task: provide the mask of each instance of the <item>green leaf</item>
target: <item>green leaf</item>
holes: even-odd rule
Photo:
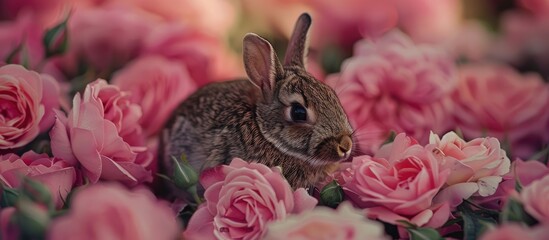
[[[479,236],[488,229],[492,225],[497,223],[493,218],[486,217],[472,210],[467,202],[465,202],[458,207],[459,212],[460,211],[463,222],[463,227],[464,233],[463,240],[471,240],[478,239],[478,235]]]
[[[15,189],[9,188],[4,187],[2,190],[2,196],[0,200],[0,208],[4,208],[14,206],[19,196],[19,192]]]
[[[431,228],[409,228],[407,229],[410,234],[410,236],[411,240],[436,240],[443,239],[439,233],[435,229]]]
[[[333,181],[323,187],[320,193],[320,202],[322,205],[330,207],[335,208],[343,201],[344,195],[343,189],[341,187],[334,179]]]
[[[531,226],[537,223],[537,221],[527,213],[524,209],[523,205],[517,200],[513,198],[509,198],[504,206],[500,215],[500,221],[503,223],[512,222],[525,223]]]
[[[70,15],[68,15],[62,22],[52,28],[47,30],[43,37],[43,43],[45,50],[45,54],[46,58],[57,55],[63,54],[67,50],[68,46],[68,30],[67,26],[68,20]]]

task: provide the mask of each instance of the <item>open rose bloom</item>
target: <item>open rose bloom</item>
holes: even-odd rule
[[[430,150],[418,144],[414,139],[403,134],[398,134],[393,143],[383,146],[374,157],[362,156],[354,158],[351,167],[351,174],[345,181],[343,188],[355,204],[362,208],[366,208],[366,214],[370,217],[396,224],[398,220],[405,220],[421,226],[441,226],[449,216],[449,207],[447,203],[434,204],[433,199],[447,180],[450,170],[441,164]]]
[[[186,231],[185,236],[191,239],[207,239],[211,238],[230,239],[259,239],[265,234],[268,222],[285,219],[289,215],[312,209],[318,201],[307,194],[303,188],[293,191],[282,175],[280,168],[269,168],[264,165],[256,163],[248,163],[240,159],[236,158],[231,161],[230,165],[213,168],[202,174],[201,183],[207,189],[204,194],[206,202],[201,206],[193,216]]]

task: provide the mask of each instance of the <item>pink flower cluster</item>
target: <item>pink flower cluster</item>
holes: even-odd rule
[[[389,136],[390,131],[405,132],[424,143],[428,140],[430,130],[443,134],[452,124],[452,117],[453,105],[450,97],[457,84],[457,72],[451,58],[443,52],[428,46],[417,46],[401,32],[394,31],[389,33],[382,38],[376,41],[363,40],[355,45],[355,55],[343,63],[341,72],[331,76],[326,80],[332,85],[339,96],[343,106],[356,130],[356,139],[362,152],[371,153],[378,149]]]
[[[401,225],[403,221],[412,223],[418,226],[425,226],[435,228],[441,227],[448,219],[452,210],[464,200],[476,196],[488,197],[494,194],[503,176],[509,172],[510,162],[505,153],[500,147],[498,140],[494,138],[478,138],[468,142],[460,138],[455,133],[451,132],[444,135],[441,140],[437,135],[431,135],[431,143],[422,146],[414,138],[401,134],[397,135],[393,142],[382,146],[373,156],[366,155],[354,157],[351,163],[345,164],[331,176],[342,186],[346,196],[355,206],[363,209],[367,217],[397,225]]]

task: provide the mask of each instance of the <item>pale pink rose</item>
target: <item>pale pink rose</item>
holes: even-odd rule
[[[428,135],[431,130],[440,133],[445,132],[451,125],[451,111],[453,105],[450,98],[450,94],[455,88],[457,78],[453,61],[446,53],[425,45],[415,45],[407,36],[397,31],[392,31],[379,40],[373,41],[363,40],[355,45],[355,55],[344,62],[340,73],[329,76],[327,82],[335,89],[348,116],[355,129],[359,150],[365,153],[374,153],[386,139],[391,131],[407,133],[423,143],[428,142]]]
[[[455,105],[454,117],[459,128],[467,140],[487,135],[495,137],[501,141],[510,144],[510,151],[513,157],[529,158],[532,154],[540,149],[542,144],[549,139],[549,130],[547,124],[549,117],[549,88],[538,75],[532,74],[521,75],[511,68],[503,65],[480,65],[476,64],[460,67],[460,82],[454,97]]]
[[[17,226],[15,224],[11,223],[11,219],[16,209],[13,207],[8,207],[6,208],[0,209],[0,239],[8,240],[12,240],[19,239],[19,230]]]
[[[77,9],[72,13],[68,23],[69,39],[69,50],[67,55],[73,55],[85,63],[100,76],[104,76],[110,72],[122,66],[128,61],[138,55],[142,46],[143,40],[146,36],[150,35],[156,19],[145,14],[141,14],[135,10],[129,7],[123,7],[114,6],[102,8],[83,8]]]
[[[44,58],[44,48],[42,44],[42,37],[43,31],[36,23],[35,16],[27,14],[22,14],[13,21],[8,21],[0,22],[0,47],[0,61],[6,61],[10,55],[14,54],[14,52],[18,47],[22,47],[11,59],[10,63],[19,64],[25,63],[33,70]],[[1,67],[4,64],[0,64]]]
[[[437,197],[437,201],[449,201],[452,207],[455,207],[461,203],[463,199],[467,199],[474,194],[484,197],[494,194],[499,184],[502,180],[502,176],[509,172],[511,163],[504,150],[501,149],[499,141],[495,138],[490,137],[484,138],[477,138],[467,142],[460,138],[455,132],[449,132],[441,138],[435,134],[431,134],[430,140],[430,144],[434,146],[434,153],[443,163],[448,165],[451,170],[451,172],[446,182],[448,184]]]
[[[130,103],[128,93],[122,92],[115,86],[109,85],[103,80],[98,80],[87,85],[82,97],[78,92],[73,99],[73,107],[67,118],[63,113],[58,112],[54,127],[50,132],[52,152],[54,156],[61,158],[74,165],[79,164],[83,171],[84,176],[94,183],[100,179],[120,181],[128,185],[133,185],[152,180],[152,175],[148,169],[152,162],[152,155],[147,148],[144,136],[138,123],[141,114],[141,110],[138,105]]]
[[[59,87],[56,81],[52,78],[46,75],[40,75],[34,71],[30,71],[19,65],[7,65],[0,68],[0,103],[0,149],[9,149],[21,147],[33,140],[39,133],[48,130],[52,125],[54,120],[53,109],[59,108]]]
[[[152,56],[140,58],[131,63],[121,70],[116,72],[112,80],[112,84],[119,86],[121,90],[131,92],[130,99],[142,107],[143,115],[139,122],[148,137],[158,132],[178,105],[197,88],[195,83],[188,73],[188,70],[183,66],[161,57],[156,57]]]
[[[223,165],[210,169],[205,170],[201,175],[200,182],[206,190],[204,195],[206,202],[200,206],[191,218],[184,235],[189,239],[259,239],[265,234],[267,222],[285,219],[288,215],[310,210],[316,205],[317,200],[307,194],[306,189],[300,188],[294,192],[281,173],[281,169],[277,167],[271,168],[259,163],[248,163],[240,159],[236,158],[231,161],[230,165]]]
[[[48,239],[52,240],[63,239],[144,239],[175,239],[178,233],[179,225],[174,214],[167,203],[158,200],[148,189],[140,188],[130,191],[119,185],[111,183],[93,184],[78,191],[71,202],[71,207],[68,214],[54,219],[48,233]]]
[[[520,193],[520,199],[524,206],[525,211],[533,217],[540,222],[545,223],[549,223],[549,175],[534,181],[530,184],[524,187]]]
[[[433,205],[433,199],[445,183],[450,173],[450,169],[445,169],[433,154],[431,149],[419,145],[414,139],[403,134],[398,134],[392,143],[384,145],[373,158],[367,155],[354,157],[351,168],[353,174],[346,177],[345,182],[342,186],[346,194],[353,202],[357,206],[361,208],[367,208],[366,213],[369,218],[376,218],[389,223],[398,224],[397,220],[407,220],[419,226],[440,227],[449,217],[449,205],[445,203],[437,205]]]
[[[381,223],[365,219],[361,211],[354,209],[349,202],[342,202],[336,210],[322,206],[316,208],[311,211],[307,211],[297,215],[290,216],[284,220],[268,223],[268,230],[266,236],[262,239],[269,240],[284,240],[288,239],[301,240],[323,240],[378,239],[389,239],[385,235],[383,226]]]
[[[186,68],[193,80],[200,86],[204,85],[214,80],[225,80],[240,76],[243,76],[241,64],[241,60],[230,53],[223,45],[220,39],[213,37],[201,31],[182,24],[166,24],[156,27],[144,40],[144,45],[140,56],[158,55],[166,58],[176,63],[181,64],[181,67]]]
[[[0,155],[0,183],[9,188],[16,188],[20,186],[21,176],[26,176],[38,181],[43,184],[49,191],[57,208],[61,208],[63,204],[76,181],[76,172],[74,168],[61,159],[55,158],[51,158],[46,154],[38,154],[32,151],[24,153],[21,157],[14,154],[10,154]]]
[[[519,224],[508,223],[487,231],[487,232],[480,236],[479,240],[536,240],[545,239],[549,234],[549,226],[545,225],[540,225],[530,228],[523,225]]]
[[[393,0],[398,9],[399,27],[409,34],[414,40],[422,42],[438,42],[446,40],[448,36],[452,35],[460,26],[462,18],[462,1],[458,0],[445,0],[441,1],[437,0],[419,0],[414,1],[400,0]]]

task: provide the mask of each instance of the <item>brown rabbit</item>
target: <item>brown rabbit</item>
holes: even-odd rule
[[[270,43],[253,33],[246,34],[243,41],[244,66],[250,80],[239,80],[210,84],[200,89],[184,101],[174,113],[163,132],[162,141],[163,164],[166,169],[171,169],[172,163],[171,156],[180,156],[183,152],[196,170],[221,164],[226,164],[236,157],[249,161],[255,161],[271,166],[281,166],[284,175],[293,187],[307,187],[314,184],[340,161],[347,159],[353,147],[353,143],[351,139],[352,129],[335,93],[331,88],[311,76],[304,68],[304,60],[306,53],[306,40],[311,21],[309,14],[302,14],[297,22],[289,43],[283,66],[279,61]]]

